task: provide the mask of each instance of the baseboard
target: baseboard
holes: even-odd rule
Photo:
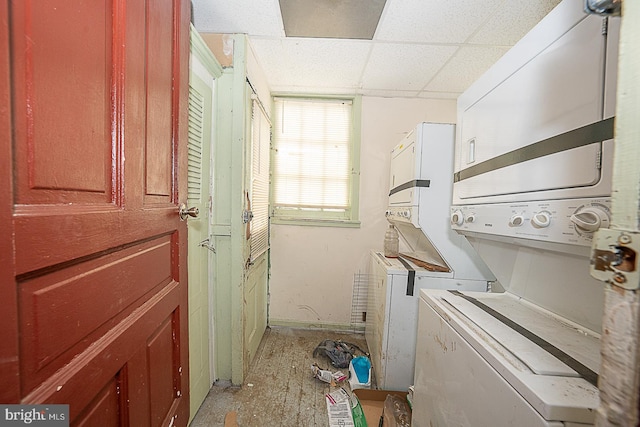
[[[285,327],[303,329],[310,329],[358,333],[364,333],[364,325],[357,325],[322,322],[308,322],[296,321],[281,319],[269,319],[268,324],[271,327]]]

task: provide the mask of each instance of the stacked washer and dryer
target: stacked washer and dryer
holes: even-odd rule
[[[423,289],[420,296],[416,359],[413,426],[592,426],[599,401],[598,378],[604,285],[589,275],[592,239],[596,230],[609,226],[617,56],[619,19],[584,14],[581,0],[564,0],[510,51],[458,99],[458,117],[451,228],[464,235],[497,278],[490,293]]]
[[[387,258],[380,252],[372,251],[370,257],[367,310],[365,333],[377,387],[381,389],[406,391],[413,383],[414,372],[419,293],[421,289],[447,289],[485,291],[495,278],[465,238],[452,230],[449,225],[449,208],[451,201],[454,162],[455,126],[450,124],[419,123],[391,152],[389,206],[386,214],[387,220],[396,227],[401,237],[401,252],[399,258]]]

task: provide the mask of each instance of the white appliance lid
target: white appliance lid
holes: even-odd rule
[[[513,387],[547,420],[593,423],[594,413],[599,404],[599,394],[597,386],[588,381],[571,367],[533,341],[465,298],[470,297],[513,322],[550,345],[558,351],[574,359],[570,364],[582,371],[592,371],[596,378],[599,365],[599,339],[595,334],[581,330],[564,320],[508,293],[484,293],[466,292],[456,294],[448,291],[422,290],[422,298],[438,313]]]
[[[408,268],[402,262],[399,258],[387,258],[380,252],[374,252],[387,271],[388,274],[407,276],[409,272]],[[449,278],[451,277],[451,273],[447,272],[443,272],[431,271],[416,264],[409,258],[402,258],[409,267],[415,271],[416,276],[423,276]]]
[[[408,249],[402,252],[412,261],[430,271],[449,272],[452,270],[440,254],[438,250],[430,240],[426,234],[425,230],[415,227],[414,224],[388,219],[397,229]]]

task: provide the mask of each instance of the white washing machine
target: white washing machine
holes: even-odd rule
[[[458,99],[458,120],[450,227],[465,237],[496,276],[492,293],[421,290],[412,424],[416,427],[490,426],[495,427],[580,426],[593,425],[599,402],[597,380],[600,363],[600,336],[605,284],[590,276],[591,246],[596,231],[609,225],[613,143],[613,124],[619,19],[585,15],[581,0],[564,0]]]
[[[495,278],[465,238],[452,230],[449,225],[449,210],[452,194],[453,157],[455,126],[450,124],[420,123],[392,149],[390,164],[389,208],[386,214],[387,220],[397,228],[400,236],[400,258],[387,258],[372,250],[370,257],[370,272],[365,333],[377,386],[381,389],[405,391],[413,384],[419,290],[427,288],[485,291]]]
[[[509,293],[500,294],[430,290],[420,292],[419,318],[413,410],[413,427],[489,426],[494,427],[521,426],[531,427],[546,426],[579,426],[592,425],[599,398],[596,382],[600,358],[598,336],[558,316]]]
[[[416,349],[416,334],[418,319],[418,302],[420,289],[447,289],[481,291],[487,291],[487,280],[455,279],[452,272],[432,272],[406,261],[414,271],[415,277],[410,281],[408,269],[396,258],[386,258],[379,252],[372,251],[368,292],[368,301],[365,333],[371,358],[376,384],[379,389],[406,391],[413,384]]]

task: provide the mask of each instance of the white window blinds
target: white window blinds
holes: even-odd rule
[[[251,193],[251,209],[253,213],[253,218],[250,224],[251,230],[251,257],[252,261],[256,259],[268,249],[268,234],[269,220],[268,216],[269,192],[269,176],[270,154],[271,130],[270,123],[262,110],[254,99],[252,107],[252,158],[251,185],[250,189]]]
[[[352,101],[339,99],[274,98],[274,133],[275,151],[273,159],[274,163],[273,208],[275,217],[285,218],[334,219],[350,219],[352,169],[351,164],[352,140]]]

